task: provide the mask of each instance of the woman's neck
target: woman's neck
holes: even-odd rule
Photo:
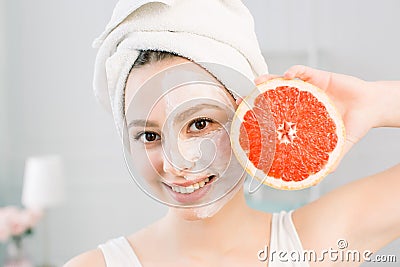
[[[252,234],[253,229],[262,226],[267,227],[270,215],[259,211],[254,210],[247,206],[242,187],[233,197],[230,201],[223,206],[218,212],[211,217],[194,220],[188,220],[182,213],[187,211],[179,209],[171,208],[166,216],[161,222],[160,229],[167,235],[166,238],[174,239],[173,243],[177,245],[177,249],[191,251],[195,250],[218,251],[229,251],[231,248],[236,247],[246,238],[248,234]]]

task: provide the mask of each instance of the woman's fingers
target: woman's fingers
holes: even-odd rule
[[[265,82],[271,79],[277,78],[282,77],[280,78],[291,79],[298,78],[307,81],[311,79],[314,79],[324,71],[317,70],[303,65],[295,65],[291,67],[282,75],[284,76],[272,74],[267,74],[260,76],[255,79],[255,84],[257,85]]]
[[[298,78],[304,81],[309,82],[320,88],[324,90],[327,90],[331,81],[332,77],[332,73],[321,70],[315,69],[302,65],[296,65],[291,67],[285,72],[283,77],[286,79],[291,79]]]
[[[281,77],[283,77],[278,75],[272,74],[267,74],[260,76],[255,79],[254,81],[256,85],[258,85],[267,81],[275,78]]]
[[[302,65],[294,65],[285,72],[283,76],[272,74],[267,74],[260,76],[255,79],[255,84],[258,85],[267,81],[271,79],[278,78],[280,77],[286,79],[293,79],[298,78],[304,81],[309,82],[322,89],[323,90],[327,90],[330,84],[332,77],[332,73],[321,70],[315,69]]]
[[[302,65],[295,65],[291,67],[284,73],[284,77],[288,79],[300,78],[301,79],[306,81],[307,80],[313,79],[317,76],[322,72],[325,72],[320,70],[314,69],[310,67]]]

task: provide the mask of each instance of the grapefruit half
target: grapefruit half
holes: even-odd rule
[[[243,100],[236,111],[232,124],[230,139],[234,153],[241,164],[250,175],[265,184],[278,189],[291,190],[296,190],[309,187],[316,184],[327,175],[341,155],[345,139],[345,128],[340,114],[326,94],[322,90],[311,84],[300,80],[289,80],[278,78],[266,82],[257,86],[253,92]]]

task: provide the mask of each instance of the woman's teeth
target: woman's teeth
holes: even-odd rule
[[[200,188],[204,187],[205,184],[210,181],[210,178],[208,177],[202,181],[191,185],[186,187],[178,186],[173,186],[171,187],[173,191],[180,193],[187,194],[192,193]]]

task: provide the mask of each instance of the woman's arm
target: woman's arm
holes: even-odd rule
[[[388,170],[354,182],[332,191],[318,200],[303,207],[294,212],[293,219],[305,249],[338,249],[337,244],[338,239],[345,239],[349,245],[349,249],[367,250],[375,251],[391,241],[400,237],[400,163]],[[400,127],[400,81],[390,81],[367,82],[354,77],[318,70],[303,66],[294,66],[285,73],[284,77],[290,79],[299,78],[315,85],[324,90],[334,102],[342,116],[346,130],[346,138],[345,153],[373,127]],[[275,77],[274,75],[265,75],[256,79],[256,84]]]
[[[331,248],[338,249],[337,243],[339,239],[344,239],[349,244],[348,249],[356,249],[361,252],[368,250],[374,252],[378,250],[395,239],[400,237],[400,164],[397,165],[383,172],[358,180],[336,189],[317,200],[296,210],[293,215],[293,220],[305,249],[316,249],[320,251]]]

